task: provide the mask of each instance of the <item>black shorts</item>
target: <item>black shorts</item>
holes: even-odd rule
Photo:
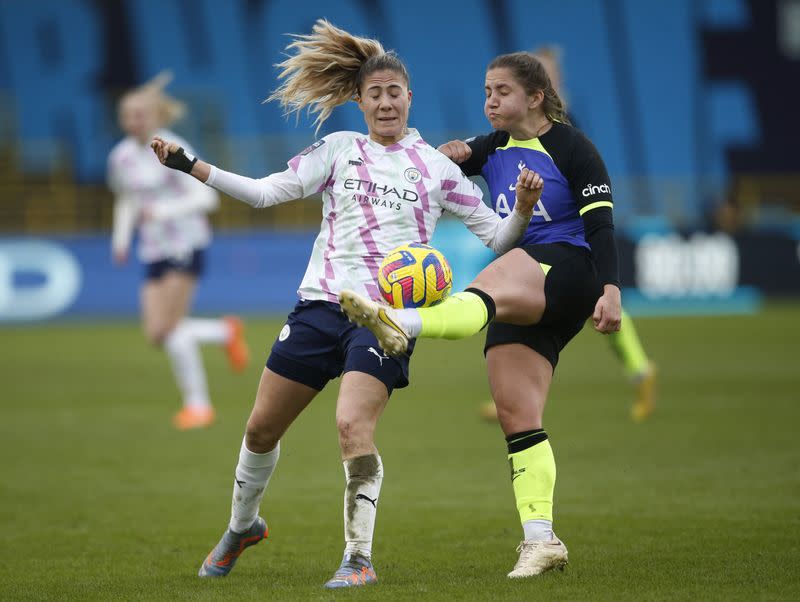
[[[590,250],[565,243],[550,243],[521,246],[527,253],[546,268],[545,287],[546,308],[541,320],[535,325],[520,326],[494,321],[488,327],[484,352],[496,345],[515,343],[526,345],[546,358],[555,370],[560,352],[573,337],[580,331],[588,317],[592,314],[597,301],[602,294],[602,290]]]
[[[300,300],[288,318],[273,346],[265,366],[286,378],[321,391],[329,381],[348,371],[359,371],[373,376],[385,384],[390,395],[395,388],[402,388],[408,385],[410,355],[413,351],[414,341],[410,341],[407,352],[398,358],[388,357],[383,351],[373,334],[366,328],[350,323],[338,304],[324,301]]]
[[[157,280],[163,277],[167,273],[173,271],[190,274],[198,278],[203,274],[205,266],[205,249],[197,249],[185,256],[167,258],[154,262],[145,264],[145,280]]]

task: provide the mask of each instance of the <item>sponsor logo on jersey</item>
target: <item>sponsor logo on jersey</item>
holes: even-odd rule
[[[608,184],[596,185],[588,184],[582,191],[582,196],[587,197],[601,193],[610,194],[611,192],[610,186]]]
[[[414,184],[420,181],[422,177],[421,173],[418,169],[414,167],[407,168],[404,173],[404,176],[407,181]]]
[[[290,326],[287,324],[285,324],[280,332],[279,337],[279,341],[284,341],[289,337],[290,333]]]
[[[364,162],[364,160],[360,157],[355,158],[357,159],[351,159],[347,162],[351,165],[358,166],[362,166]]]
[[[303,156],[307,155],[323,145],[326,141],[324,139],[320,139],[309,146],[299,153]]]
[[[377,206],[385,207],[399,211],[401,207],[401,201],[415,202],[420,198],[416,191],[407,189],[399,189],[368,180],[364,180],[356,178],[351,178],[344,181],[344,189],[349,190],[356,191],[352,198],[362,204],[370,204]]]

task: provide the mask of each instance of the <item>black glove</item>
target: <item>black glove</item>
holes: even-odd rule
[[[179,147],[175,153],[169,153],[164,165],[170,168],[185,172],[185,173],[189,174],[198,159],[190,154],[186,153],[182,147]]]

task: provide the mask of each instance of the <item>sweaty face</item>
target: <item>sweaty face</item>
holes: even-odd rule
[[[535,102],[532,96],[528,95],[509,69],[503,68],[497,68],[487,71],[485,82],[485,90],[486,96],[484,110],[486,116],[493,128],[506,131],[517,131],[523,123],[530,118]]]
[[[373,73],[366,77],[362,84],[358,104],[364,115],[370,136],[374,140],[384,145],[389,145],[402,139],[406,131],[410,104],[412,95],[402,75],[394,71],[388,70],[381,70]]]
[[[120,104],[119,113],[119,120],[120,126],[125,133],[136,138],[143,143],[148,141],[153,134],[158,128],[158,124],[156,110],[152,102],[150,102],[142,95],[132,94],[125,97]]]

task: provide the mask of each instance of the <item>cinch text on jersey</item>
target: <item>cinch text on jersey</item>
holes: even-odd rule
[[[371,181],[358,179],[347,179],[344,184],[345,190],[360,190],[370,195],[376,196],[393,194],[399,199],[414,202],[418,200],[418,194],[414,191],[403,189],[402,194],[395,188],[390,188],[389,186],[381,185]]]
[[[587,197],[596,194],[603,193],[610,194],[611,192],[610,186],[607,184],[603,184],[599,186],[590,184],[582,190],[582,196]]]

